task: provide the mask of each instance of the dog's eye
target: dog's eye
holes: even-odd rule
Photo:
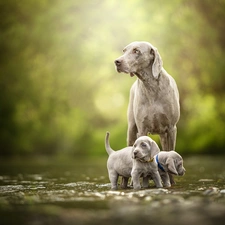
[[[141,146],[145,148],[146,147],[148,146],[144,143],[141,143]]]
[[[133,49],[133,53],[135,54],[139,54],[141,52],[137,49]]]
[[[127,52],[126,51],[126,49],[123,49],[123,53]]]

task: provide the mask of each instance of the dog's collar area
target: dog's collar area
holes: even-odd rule
[[[141,158],[137,159],[137,160],[143,163],[147,163],[155,161],[154,160],[154,158],[150,158],[149,160],[145,160]]]
[[[147,162],[153,162],[154,158],[150,158]]]
[[[162,166],[159,162],[158,158],[158,154],[156,157],[156,161],[158,165],[159,168],[164,172],[165,172],[164,168]]]

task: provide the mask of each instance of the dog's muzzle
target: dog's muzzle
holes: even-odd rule
[[[133,159],[137,159],[138,157],[137,158],[138,151],[133,151],[132,157]]]
[[[178,176],[183,176],[184,175],[186,171],[184,170],[178,173],[180,175]]]

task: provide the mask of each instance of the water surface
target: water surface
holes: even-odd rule
[[[116,191],[111,191],[106,166],[106,157],[101,158],[83,159],[71,159],[68,161],[57,161],[51,160],[41,161],[29,160],[13,162],[1,162],[0,169],[0,216],[1,220],[0,224],[28,224],[32,225],[41,224],[93,224],[142,224],[146,223],[151,224],[202,224],[206,225],[214,224],[219,225],[225,223],[225,156],[211,157],[213,156],[194,156],[184,158],[184,165],[187,171],[184,177],[175,177],[176,185],[171,188],[166,188],[156,189],[153,183],[150,183],[150,188],[135,191],[131,188],[126,190],[120,189]]]

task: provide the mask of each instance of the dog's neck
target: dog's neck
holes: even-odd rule
[[[150,158],[147,162],[153,162],[154,160],[154,158]]]
[[[156,160],[156,162],[160,170],[161,169],[164,173],[165,171],[163,167],[160,163],[159,161],[158,154],[157,154],[155,158]]]
[[[149,163],[154,161],[154,158],[149,158],[149,160],[139,159],[135,159],[138,161],[142,163]]]
[[[146,88],[145,89],[149,90],[153,93],[157,93],[158,91],[158,90],[160,79],[162,75],[162,70],[160,73],[157,79],[153,76],[152,71],[151,65],[149,68],[146,68],[140,71],[138,71],[134,74],[138,77],[139,81],[142,81],[139,83],[143,83],[140,85],[142,85]]]

